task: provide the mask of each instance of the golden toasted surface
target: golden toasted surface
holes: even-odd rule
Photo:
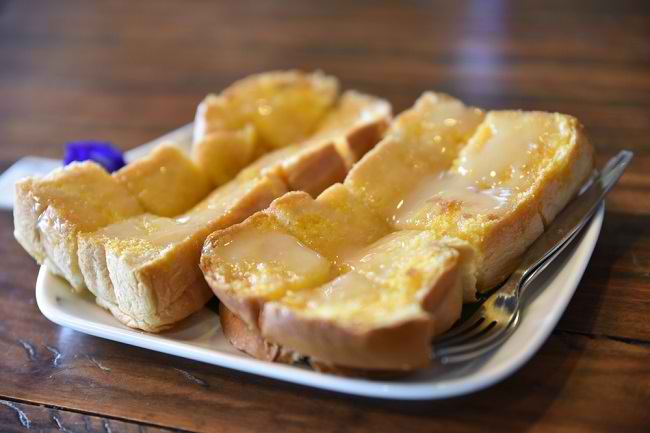
[[[382,138],[391,118],[391,107],[385,100],[353,91],[346,91],[338,101],[337,105],[330,110],[314,134],[304,140],[293,145],[278,149],[263,156],[241,171],[238,177],[246,179],[272,173],[282,177],[291,190],[304,191],[315,197],[333,183],[342,181],[353,164]]]
[[[223,231],[222,235],[208,240],[204,246],[204,265],[216,270],[213,274],[219,281],[220,290],[229,292],[233,295],[244,299],[248,297],[255,298],[274,299],[280,297],[287,291],[299,290],[325,281],[332,275],[332,265],[326,258],[301,243],[298,239],[282,228],[277,219],[267,213],[261,212],[248,219],[244,223]]]
[[[62,276],[70,282],[74,289],[80,291],[84,289],[85,285],[77,263],[77,233],[90,232],[113,222],[144,212],[137,199],[130,194],[127,189],[107,173],[103,168],[91,162],[73,164],[57,170],[42,178],[27,178],[17,183],[15,193],[14,218],[15,226],[14,235],[24,248],[40,263],[47,263],[53,272]]]
[[[390,217],[394,228],[430,230],[440,236],[452,236],[467,240],[479,251],[478,280],[479,289],[488,289],[498,283],[512,271],[517,259],[544,229],[544,199],[551,187],[558,195],[549,201],[560,210],[589,175],[592,165],[591,148],[581,136],[581,130],[576,120],[569,116],[553,113],[510,111],[490,112],[476,132],[462,149],[448,170],[421,178],[411,191],[406,193]]]
[[[392,124],[385,139],[365,156],[350,172],[344,184],[374,211],[389,221],[402,200],[423,177],[434,175],[449,168],[463,146],[481,122],[484,116],[483,112],[477,108],[465,106],[461,101],[444,94],[428,92],[419,98],[414,107],[399,115]]]
[[[243,167],[255,159],[256,153],[256,135],[255,128],[251,125],[247,125],[241,129],[233,131],[227,130],[210,132],[198,143],[192,147],[192,158],[214,185],[222,185],[237,175]]]
[[[338,82],[335,78],[319,72],[305,73],[298,71],[279,71],[253,75],[236,82],[223,91],[220,95],[210,95],[204,101],[197,114],[196,122],[200,125],[195,134],[196,141],[210,133],[215,131],[240,129],[250,124],[255,128],[262,146],[269,148],[277,148],[296,143],[306,138],[314,132],[319,122],[334,103],[338,93]]]
[[[440,298],[441,293],[431,293],[431,288],[444,272],[456,265],[459,255],[456,250],[438,242],[436,237],[429,232],[411,231],[401,231],[387,235],[361,250],[345,261],[350,270],[340,275],[326,284],[297,292],[290,291],[281,299],[277,301],[285,307],[309,317],[335,320],[342,324],[348,324],[358,329],[368,329],[393,323],[422,314],[422,307],[425,297]]]
[[[176,147],[172,145],[160,145],[146,156],[130,163],[112,175],[132,193],[140,202],[147,212],[157,215],[171,217],[185,212],[205,197],[211,191],[212,186],[209,180],[199,168]]]
[[[32,255],[80,289],[86,284],[97,297],[97,301],[127,325],[153,331],[162,329],[200,306],[208,289],[196,266],[201,246],[208,233],[241,221],[290,189],[304,191],[315,196],[333,183],[343,180],[353,162],[382,138],[391,116],[390,105],[383,99],[348,91],[339,99],[337,79],[318,72],[307,74],[296,70],[253,75],[235,83],[217,96],[209,95],[197,110],[191,161],[179,148],[163,144],[148,155],[127,165],[112,177],[102,171],[87,173],[72,166],[66,170],[68,181],[59,181],[54,177],[44,182],[32,179],[19,185],[16,237]],[[242,172],[244,167],[269,152],[267,156]],[[214,185],[220,186],[210,194]]]
[[[71,164],[55,171],[40,179],[29,178],[17,184],[17,191],[20,196],[28,196],[35,206],[44,211],[48,208],[56,209],[57,214],[76,226],[79,231],[90,231],[130,215],[141,213],[142,209],[132,195],[100,166],[92,162],[83,162]]]
[[[411,369],[425,364],[431,337],[447,330],[460,315],[462,300],[473,300],[475,290],[494,286],[512,271],[522,253],[544,229],[544,225],[562,208],[588,176],[592,166],[592,151],[575,118],[561,114],[513,111],[484,113],[446,95],[427,93],[411,109],[398,117],[383,141],[354,167],[343,183],[330,187],[314,200],[308,194],[290,193],[274,201],[268,209],[225,231],[213,233],[205,244],[200,265],[209,284],[230,311],[245,321],[250,329],[274,343],[330,364],[369,369]],[[290,260],[282,259],[272,246],[289,254]],[[265,254],[259,248],[259,241],[265,245]],[[243,250],[246,254],[235,255],[230,252]]]
[[[290,193],[274,201],[266,212],[272,215],[281,223],[283,227],[302,242],[330,260],[338,266],[345,266],[345,259],[356,250],[366,246],[389,233],[390,229],[387,224],[371,212],[350,193],[344,185],[336,184],[326,190],[315,200],[305,193],[298,192]]]
[[[99,303],[112,312],[127,325],[150,331],[159,331],[182,319],[202,307],[209,298],[209,290],[197,265],[204,240],[210,232],[240,222],[253,213],[266,207],[276,197],[286,192],[283,183],[276,178],[269,177],[245,182],[231,182],[218,189],[193,209],[175,218],[169,218],[145,214],[113,224],[79,238],[79,255],[82,271],[89,288],[97,297]]]

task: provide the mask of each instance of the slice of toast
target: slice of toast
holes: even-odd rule
[[[114,222],[142,213],[144,210],[135,197],[130,194],[124,186],[97,164],[90,162],[72,164],[56,170],[42,178],[29,177],[16,183],[14,211],[15,237],[24,248],[31,255],[41,264],[46,264],[52,272],[65,278],[77,292],[85,288],[83,277],[79,269],[77,258],[77,233],[90,232]]]
[[[505,279],[516,267],[521,256],[532,242],[543,232],[544,228],[578,191],[593,170],[593,150],[583,133],[581,126],[574,117],[555,113],[509,111],[496,111],[489,114],[447,171],[422,177],[412,190],[402,196],[401,207],[395,208],[389,218],[396,229],[411,229],[430,230],[440,236],[453,236],[469,241],[478,251],[477,274],[477,288],[481,291],[490,289]]]
[[[127,165],[115,173],[114,177],[125,186],[128,191],[138,199],[145,210],[151,214],[169,217],[178,215],[188,210],[208,195],[212,189],[211,183],[202,171],[177,147],[167,144],[159,145],[148,155]]]
[[[196,114],[192,152],[193,158],[215,185],[220,185],[231,179],[244,167],[265,153],[304,141],[315,132],[322,120],[331,109],[338,96],[338,81],[333,77],[317,72],[309,74],[298,71],[277,71],[252,75],[234,83],[218,95],[209,95],[199,106]]]
[[[94,233],[80,237],[79,261],[89,289],[97,296],[97,303],[109,309],[125,324],[149,331],[159,331],[200,308],[207,299],[204,294],[209,292],[197,265],[203,240],[211,232],[238,222],[266,206],[289,189],[301,189],[316,193],[337,180],[343,179],[347,172],[348,160],[341,149],[349,149],[349,155],[361,152],[373,142],[379,141],[390,118],[390,106],[381,99],[355,93],[343,98],[332,114],[344,120],[335,130],[332,125],[323,128],[310,140],[272,152],[240,173],[236,178],[218,189],[188,213],[175,219],[155,217],[148,214],[108,226]],[[191,296],[192,302],[174,303],[178,296]]]
[[[342,181],[353,164],[378,142],[382,139],[391,119],[391,106],[383,99],[353,91],[345,91],[337,104],[327,115],[315,133],[308,139],[300,143],[271,152],[242,170],[238,177],[247,179],[269,173],[282,177],[291,190],[304,191],[315,196],[334,183]]]
[[[168,145],[160,145],[146,156],[131,163],[111,176],[103,168],[92,162],[77,163],[61,168],[42,178],[30,177],[17,183],[14,208],[15,236],[28,252],[40,263],[46,263],[51,271],[67,279],[76,291],[84,291],[85,284],[78,265],[77,252],[77,233],[88,233],[126,218],[146,212],[166,216],[177,215],[188,210],[210,192],[210,184],[203,174],[178,148]]]
[[[412,108],[400,114],[394,121],[381,144],[370,151],[350,172],[345,181],[346,186],[374,211],[389,221],[404,196],[415,187],[422,178],[449,169],[460,151],[485,117],[483,111],[474,107],[467,106],[453,97],[440,93],[426,92],[416,102]]]
[[[315,200],[305,194],[291,193],[277,200],[267,209],[249,218],[243,223],[215,233],[206,240],[201,260],[201,267],[208,282],[224,305],[244,321],[251,332],[225,330],[235,345],[256,355],[296,351],[326,363],[358,368],[403,370],[422,366],[427,360],[428,340],[446,329],[460,316],[465,272],[471,264],[472,250],[460,241],[440,240],[432,233],[425,231],[401,231],[390,234],[388,225],[370,212],[340,184],[327,190]]]
[[[238,130],[248,125],[253,125],[259,140],[259,145],[267,149],[279,148],[302,141],[311,135],[316,129],[319,123],[334,104],[338,95],[338,80],[321,72],[306,73],[296,70],[268,72],[252,75],[235,82],[218,95],[208,95],[198,108],[195,120],[194,143],[198,143],[206,136],[213,132]]]
[[[463,262],[457,249],[450,247],[428,231],[399,231],[386,236],[364,249],[357,260],[347,261],[352,269],[319,286],[287,293],[281,298],[266,303],[260,314],[259,326],[261,334],[271,341],[328,364],[373,370],[410,370],[428,365],[431,339],[448,329],[460,316],[462,301]]]
[[[235,177],[241,170],[254,160],[257,153],[255,128],[249,124],[242,128],[234,131],[228,130],[215,131],[208,134],[192,146],[192,158],[213,183],[218,186],[224,184]]]
[[[271,176],[244,182],[233,181],[221,187],[190,211],[176,218],[168,218],[145,214],[116,223],[91,233],[79,234],[79,263],[88,287],[95,296],[98,304],[108,309],[121,321],[129,326],[154,332],[163,330],[201,308],[212,295],[197,266],[203,241],[210,232],[241,221],[256,211],[265,208],[273,199],[287,191],[282,181]]]
[[[314,201],[291,193],[277,200],[266,210],[231,228],[213,233],[207,238],[200,264],[208,283],[229,311],[246,324],[246,332],[233,320],[223,328],[236,346],[255,354],[269,353],[257,342],[315,358],[321,364],[373,370],[409,370],[426,365],[431,337],[447,330],[459,316],[462,300],[473,300],[475,288],[483,289],[495,285],[509,274],[521,255],[586,180],[592,168],[592,151],[576,120],[566,115],[531,112],[490,112],[485,119],[479,110],[468,108],[448,97],[430,94],[419,100],[414,109],[399,116],[386,138],[351,171],[343,185],[332,186]],[[381,238],[364,247],[354,241],[366,234],[371,242],[377,224],[379,220]],[[270,252],[265,255],[250,245],[250,238]],[[289,256],[273,255],[274,245]],[[338,195],[347,197],[343,202],[326,198]],[[336,215],[351,215],[348,221]]]

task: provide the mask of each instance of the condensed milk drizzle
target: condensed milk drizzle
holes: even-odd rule
[[[405,226],[409,220],[425,213],[444,213],[456,209],[464,214],[486,214],[498,216],[507,211],[515,195],[526,190],[533,181],[534,167],[542,157],[550,128],[546,121],[535,121],[534,117],[526,121],[512,122],[508,115],[494,117],[482,127],[462,151],[450,170],[434,174],[424,178],[406,195],[396,205],[392,218],[392,223],[399,228]]]

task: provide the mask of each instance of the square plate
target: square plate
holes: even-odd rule
[[[222,334],[217,314],[206,307],[180,323],[171,330],[158,334],[151,334],[125,327],[106,311],[95,304],[91,294],[81,296],[73,293],[65,281],[51,274],[45,266],[41,266],[36,285],[36,301],[42,313],[54,323],[91,335],[143,348],[289,382],[350,394],[379,398],[411,400],[440,399],[469,393],[488,387],[513,373],[532,357],[553,330],[577,287],[588,263],[599,235],[604,215],[603,204],[583,232],[530,287],[519,327],[505,343],[493,352],[471,362],[449,365],[433,365],[403,379],[387,381],[347,378],[312,371],[304,367],[271,363],[254,359],[234,349]],[[181,134],[167,135],[183,147],[189,145],[191,130],[186,127]]]

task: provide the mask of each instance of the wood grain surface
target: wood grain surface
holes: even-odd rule
[[[0,399],[0,425],[3,433],[15,433],[27,431],[37,431],[41,433],[57,432],[70,433],[78,432],[93,433],[161,433],[172,432],[172,430],[160,428],[144,424],[128,422],[85,414],[76,413],[54,408],[9,401]]]
[[[454,2],[304,1],[113,1],[109,2],[0,0],[0,171],[25,154],[60,157],[65,141],[88,138],[111,141],[127,150],[190,121],[202,96],[250,73],[279,68],[322,69],[341,78],[343,85],[387,97],[398,111],[408,107],[424,89],[445,91],[482,108],[516,108],[558,111],[576,115],[586,126],[601,163],[621,148],[633,149],[636,159],[609,198],[602,233],[584,277],[560,324],[538,354],[517,373],[494,387],[469,396],[442,401],[403,403],[349,397],[269,380],[101,340],[50,324],[39,312],[33,296],[37,267],[13,239],[11,213],[0,211],[0,431],[135,432],[174,429],[205,431],[476,432],[494,431],[565,432],[647,432],[650,427],[650,93],[650,4],[646,1],[458,1]]]

